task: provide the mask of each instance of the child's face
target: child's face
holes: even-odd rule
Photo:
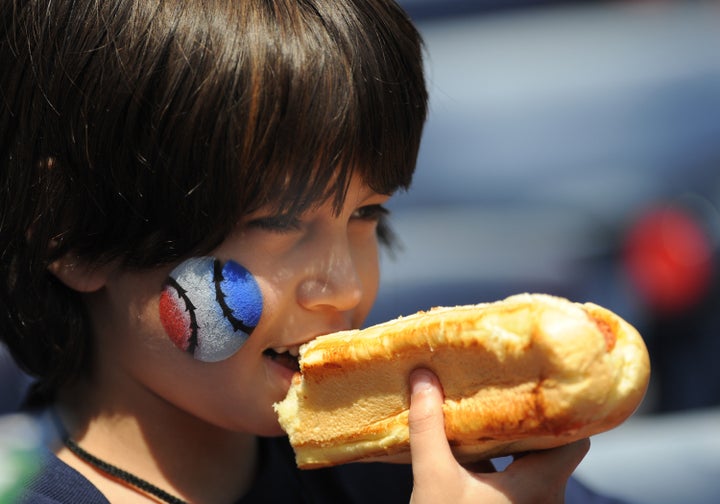
[[[377,222],[388,196],[376,194],[358,179],[354,178],[340,214],[336,216],[330,203],[303,214],[296,222],[278,218],[261,210],[239,223],[237,230],[210,254],[222,263],[235,262],[247,269],[256,280],[262,294],[262,315],[257,326],[239,349],[215,362],[205,362],[178,348],[161,321],[159,308],[161,293],[172,267],[150,272],[134,273],[119,271],[111,275],[104,289],[90,296],[89,306],[98,337],[99,383],[112,383],[115,400],[122,398],[128,409],[140,405],[157,407],[166,415],[184,411],[209,423],[229,429],[265,435],[281,434],[272,405],[285,396],[294,371],[287,366],[289,358],[277,356],[289,348],[293,354],[299,345],[319,335],[360,326],[374,302],[379,280]]]

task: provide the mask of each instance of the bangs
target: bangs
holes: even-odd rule
[[[241,217],[262,207],[289,213],[301,212],[331,199],[337,211],[343,203],[352,174],[357,174],[376,192],[387,195],[410,186],[426,114],[427,95],[424,82],[420,37],[404,12],[390,1],[315,1],[235,2],[236,10],[223,16],[224,25],[210,24],[216,33],[203,42],[194,80],[202,83],[195,93],[186,95],[187,101],[169,109],[189,109],[191,133],[170,134],[163,137],[180,141],[161,150],[174,153],[171,163],[176,174],[182,160],[186,174],[203,163],[208,175],[192,183],[193,199],[199,203],[193,217],[204,211],[209,216],[197,227],[182,223],[184,232],[200,229],[207,236],[222,238]],[[213,223],[209,234],[207,220]]]
[[[249,38],[253,46],[238,68],[237,87],[232,94],[239,98],[225,108],[227,125],[216,124],[233,138],[240,139],[237,158],[228,160],[237,171],[237,182],[248,189],[239,213],[255,210],[258,206],[268,206],[290,212],[299,212],[332,198],[337,209],[342,204],[351,175],[356,172],[377,193],[388,194],[410,185],[426,112],[426,95],[421,64],[419,37],[401,10],[384,2],[286,2],[261,3],[265,8],[243,12],[244,25],[258,36],[240,35],[240,45],[246,45]],[[213,149],[221,152],[228,147],[221,140]]]

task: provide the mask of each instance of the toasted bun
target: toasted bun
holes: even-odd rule
[[[649,357],[642,338],[632,326],[613,313],[597,305],[573,303],[565,299],[541,294],[520,294],[495,303],[437,308],[360,330],[346,331],[319,337],[300,348],[301,374],[297,374],[285,400],[275,405],[281,427],[288,433],[299,468],[313,468],[378,457],[391,461],[409,462],[408,378],[411,371],[422,366],[435,372],[443,386],[445,430],[456,457],[463,462],[562,445],[616,427],[635,411],[645,392],[649,378]]]

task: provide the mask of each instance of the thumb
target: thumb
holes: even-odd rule
[[[417,481],[429,479],[437,472],[438,463],[453,458],[451,450],[445,434],[443,412],[442,408],[443,396],[441,385],[433,373],[426,369],[417,369],[410,374],[410,386],[409,431],[411,454],[414,476]]]

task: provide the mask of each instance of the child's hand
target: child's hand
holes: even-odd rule
[[[467,470],[455,460],[445,435],[442,408],[443,394],[437,378],[428,370],[417,370],[411,375],[410,437],[414,482],[411,504],[464,503],[562,503],[568,478],[588,451],[590,445],[587,439],[554,449],[530,453],[514,461],[502,472],[477,473]]]

